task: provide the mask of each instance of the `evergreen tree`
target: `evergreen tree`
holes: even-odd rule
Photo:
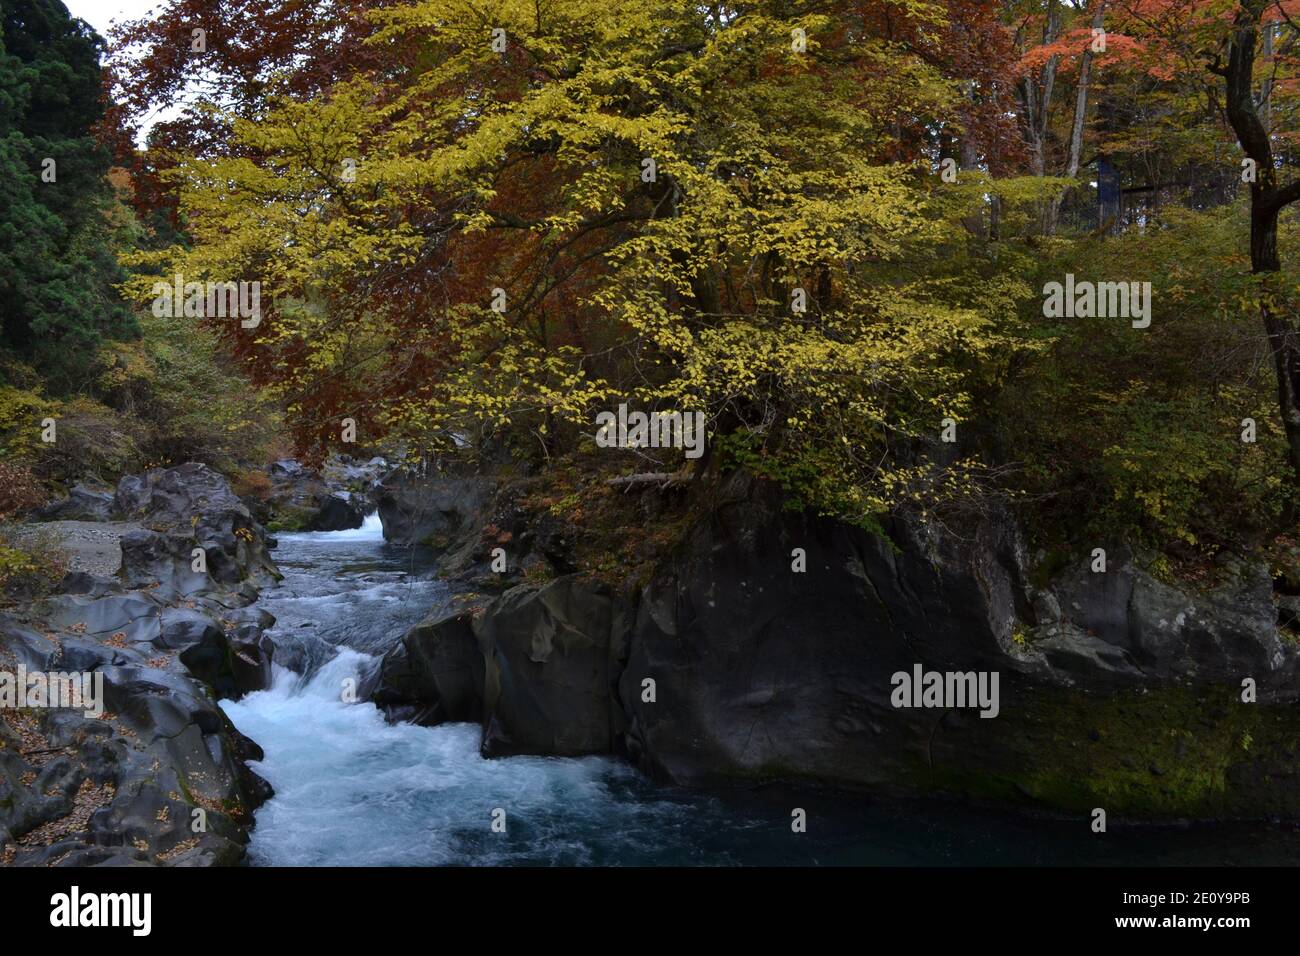
[[[111,248],[113,228],[107,214],[111,195],[107,181],[108,153],[93,140],[90,129],[102,117],[100,56],[104,43],[85,22],[73,19],[60,0],[0,0],[0,345],[35,365],[58,391],[76,387],[103,336],[119,336],[131,330],[132,318],[112,286],[123,278]]]

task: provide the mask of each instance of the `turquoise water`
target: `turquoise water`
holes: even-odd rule
[[[1043,820],[984,811],[951,803],[886,803],[852,795],[775,788],[707,793],[654,784],[616,758],[481,758],[477,725],[456,724],[430,728],[388,724],[372,704],[343,702],[346,686],[447,594],[417,554],[384,545],[376,517],[356,532],[281,534],[275,556],[287,578],[263,595],[262,604],[276,616],[277,658],[298,661],[303,675],[278,666],[272,688],[222,705],[240,730],[263,746],[267,759],[253,766],[276,788],[276,796],[259,810],[249,855],[253,865],[997,865],[1036,864],[1235,865],[1300,863],[1300,833],[1268,827],[1124,828],[1093,835],[1086,821]],[[794,833],[790,824],[795,807],[807,812],[807,832]]]

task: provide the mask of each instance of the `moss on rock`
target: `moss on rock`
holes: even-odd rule
[[[317,509],[285,505],[277,508],[272,519],[267,526],[267,530],[273,533],[284,532],[297,532],[306,530],[317,513]]]
[[[1295,758],[1300,742],[1300,714],[1294,706],[1241,702],[1239,687],[1165,687],[1102,695],[1073,690],[1034,689],[1003,711],[988,731],[966,723],[935,761],[930,780],[937,789],[998,802],[1027,803],[1044,809],[1082,813],[1103,807],[1112,819],[1159,820],[1300,817],[1300,788],[1295,787]],[[998,747],[980,746],[971,738],[994,733],[1000,738]],[[979,761],[980,754],[998,753],[993,764]]]

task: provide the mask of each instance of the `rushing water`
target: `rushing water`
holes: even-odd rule
[[[222,705],[238,727],[265,748],[266,760],[253,766],[274,785],[277,795],[258,811],[249,857],[256,865],[373,865],[936,864],[1294,864],[1300,862],[1300,834],[1263,827],[1127,829],[1092,835],[1085,821],[1048,821],[987,813],[948,803],[888,804],[860,797],[769,788],[756,792],[701,793],[653,784],[616,759],[520,757],[485,761],[478,753],[478,727],[460,723],[432,728],[387,724],[373,705],[342,703],[344,680],[356,677],[447,595],[418,553],[385,546],[377,515],[355,532],[280,534],[276,557],[286,580],[263,593],[262,604],[278,618],[272,633],[278,655],[303,673],[277,666],[272,688]],[[798,835],[791,830],[791,808],[805,808],[809,830]],[[506,833],[491,832],[492,813],[505,809]]]

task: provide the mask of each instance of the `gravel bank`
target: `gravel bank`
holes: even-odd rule
[[[4,535],[17,544],[47,536],[52,545],[67,553],[69,571],[82,571],[101,576],[112,576],[117,573],[121,560],[119,540],[123,534],[141,527],[137,522],[100,522],[76,520],[64,520],[47,522],[10,525],[3,528]]]

